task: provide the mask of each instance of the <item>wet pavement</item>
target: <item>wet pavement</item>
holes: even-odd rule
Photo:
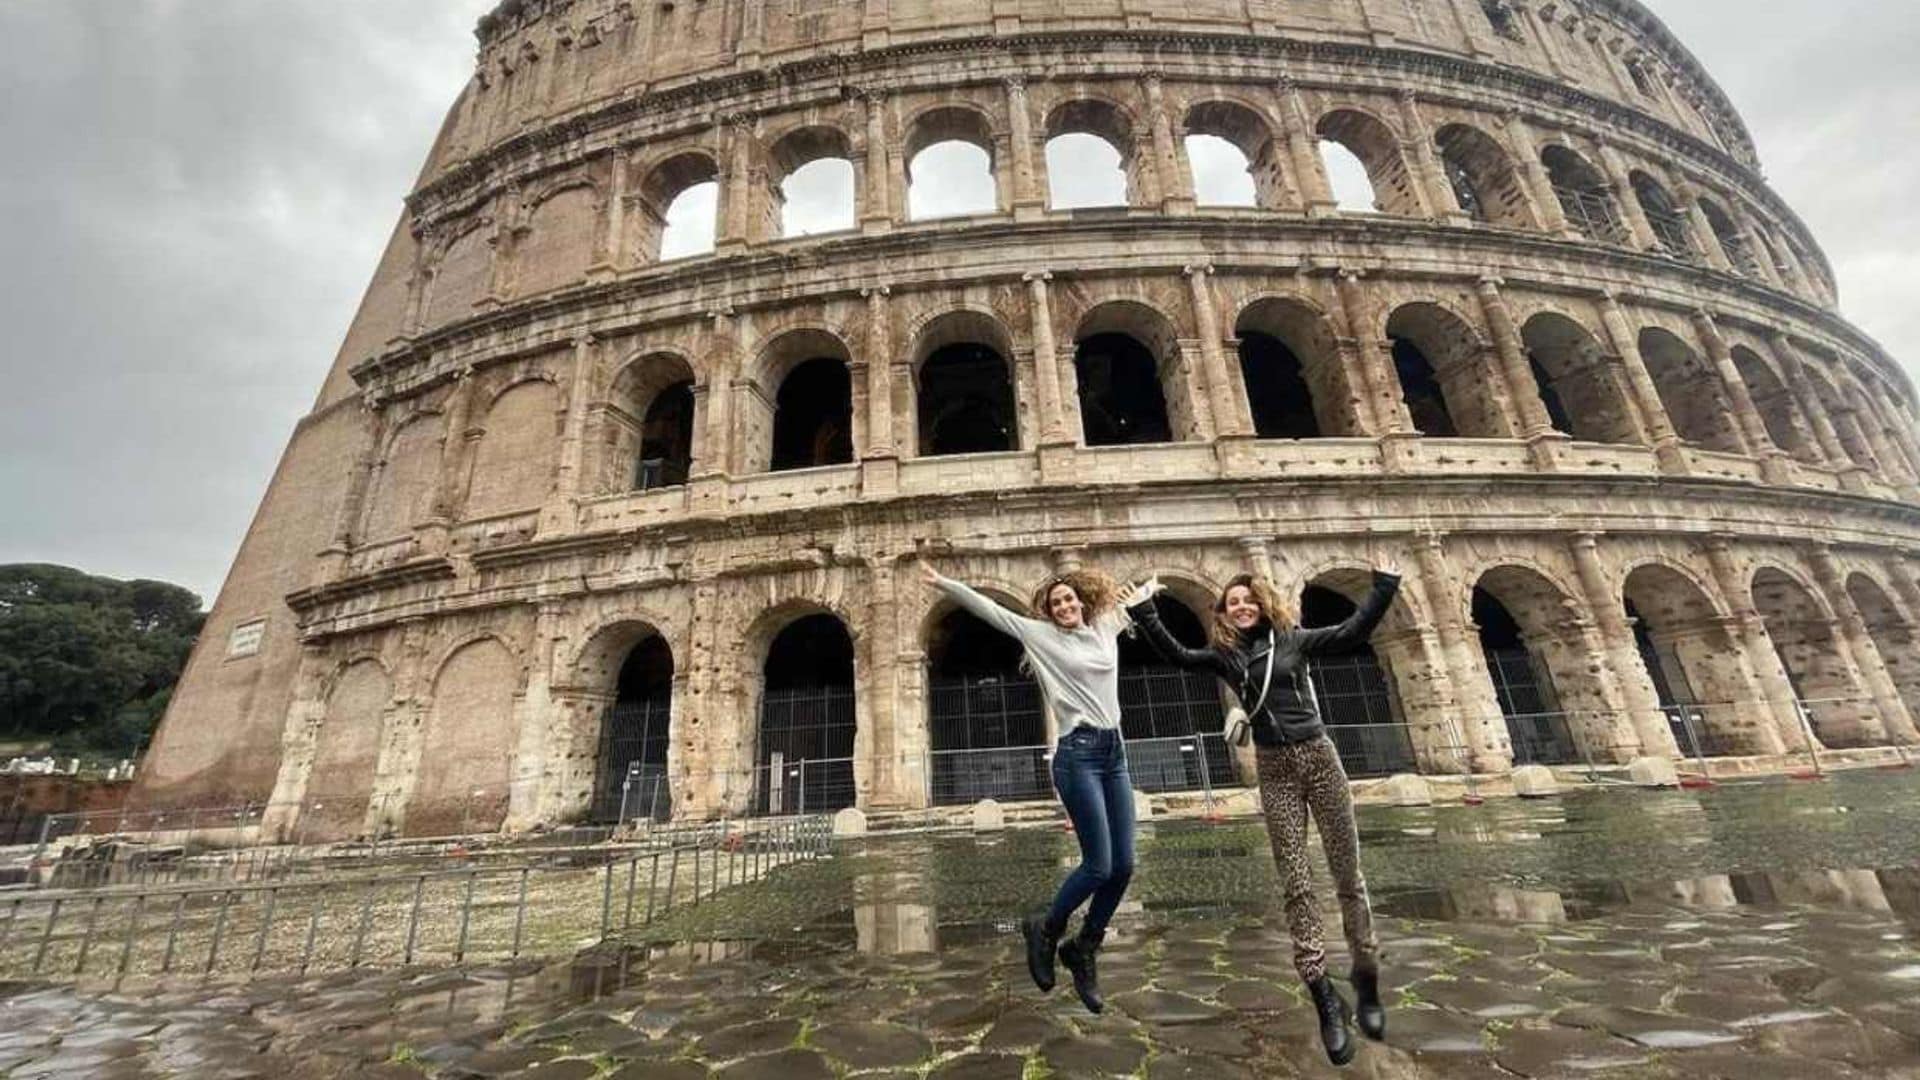
[[[538,967],[343,973],[251,983],[128,987],[117,995],[18,984],[0,991],[0,1065],[7,1076],[722,1078],[1133,1076],[1150,1078],[1330,1075],[1295,975],[1264,835],[1256,822],[1158,821],[1142,833],[1140,873],[1101,958],[1111,1006],[1089,1016],[1065,986],[1044,998],[1026,981],[1010,919],[1040,899],[1075,858],[1071,835],[1052,829],[981,835],[880,836],[673,915],[640,940]],[[1683,792],[1579,791],[1553,800],[1411,810],[1363,809],[1366,855],[1387,961],[1389,1032],[1385,1044],[1365,1044],[1349,1075],[1380,1077],[1920,1077],[1920,774],[1904,771]]]

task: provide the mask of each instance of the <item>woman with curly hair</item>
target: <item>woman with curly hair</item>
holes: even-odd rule
[[[1043,993],[1054,988],[1056,955],[1071,970],[1078,995],[1090,1012],[1104,1009],[1097,981],[1096,956],[1109,922],[1129,884],[1133,870],[1135,817],[1132,786],[1121,732],[1118,693],[1118,636],[1130,626],[1125,608],[1151,598],[1151,589],[1131,589],[1123,596],[1107,576],[1085,569],[1050,577],[1036,589],[1031,604],[1037,618],[1018,615],[962,583],[942,576],[922,561],[923,580],[993,628],[1018,640],[1025,649],[1024,665],[1034,673],[1058,736],[1052,757],[1052,780],[1076,832],[1083,860],[1059,887],[1050,909],[1029,914],[1021,922],[1030,974]],[[1088,907],[1078,935],[1062,943],[1070,916],[1085,903]]]
[[[1306,852],[1307,822],[1311,814],[1333,875],[1345,934],[1351,950],[1359,1027],[1372,1040],[1384,1038],[1385,1016],[1379,995],[1379,958],[1366,886],[1359,867],[1357,830],[1347,776],[1320,715],[1308,671],[1309,660],[1316,655],[1341,652],[1365,642],[1393,602],[1400,580],[1398,574],[1375,570],[1370,593],[1351,616],[1336,626],[1308,630],[1284,624],[1278,596],[1266,580],[1249,574],[1233,577],[1215,604],[1210,647],[1194,650],[1174,639],[1149,603],[1130,607],[1129,614],[1158,652],[1174,665],[1212,671],[1234,691],[1245,712],[1256,747],[1260,793],[1271,846],[1284,883],[1285,910],[1294,947],[1295,964],[1316,1005],[1325,1049],[1332,1064],[1345,1065],[1356,1051],[1347,1031],[1348,1007],[1328,978],[1322,928]]]

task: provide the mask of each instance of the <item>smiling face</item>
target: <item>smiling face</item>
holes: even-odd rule
[[[1046,597],[1046,613],[1058,627],[1068,630],[1078,629],[1083,625],[1084,613],[1081,599],[1073,587],[1064,581],[1050,587]]]
[[[1266,614],[1258,598],[1250,587],[1243,585],[1236,585],[1228,589],[1223,601],[1224,612],[1228,622],[1238,630],[1245,631],[1257,625]]]

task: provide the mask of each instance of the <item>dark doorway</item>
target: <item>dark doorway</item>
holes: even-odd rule
[[[763,813],[829,812],[854,805],[853,752],[856,727],[853,644],[843,624],[831,614],[816,614],[797,619],[773,638],[765,665],[758,740],[757,808]]]
[[[1145,792],[1195,790],[1234,782],[1230,756],[1221,734],[1224,718],[1220,686],[1212,673],[1185,670],[1166,663],[1139,634],[1121,637],[1119,651],[1119,688],[1123,733],[1128,742],[1129,766],[1135,786]],[[1163,594],[1153,601],[1164,625],[1175,638],[1192,647],[1202,647],[1207,641],[1204,625],[1184,604]]]
[[[934,351],[920,369],[918,384],[919,447],[922,457],[1014,450],[1018,448],[1017,425],[1014,395],[1005,358],[988,346],[959,342]]]
[[[634,486],[641,491],[685,484],[690,473],[694,415],[693,383],[684,381],[662,391],[648,407],[642,424],[640,458]]]
[[[1022,650],[1018,642],[958,608],[944,616],[933,630],[928,647],[930,744],[932,749],[931,794],[935,804],[970,803],[987,797],[1004,800],[1047,798],[1051,784],[1045,755],[1050,739],[1038,683],[1021,669]]]
[[[782,471],[848,463],[852,461],[851,385],[847,365],[838,359],[823,357],[802,362],[782,382],[777,398],[774,421],[771,471]]]
[[[1270,439],[1302,439],[1319,437],[1321,432],[1313,407],[1313,398],[1299,358],[1278,338],[1256,331],[1247,331],[1240,336],[1239,353],[1242,373],[1257,436]]]
[[[1514,764],[1571,764],[1579,759],[1565,716],[1559,712],[1553,685],[1527,643],[1521,627],[1505,606],[1488,591],[1477,586],[1473,592],[1471,614],[1478,627],[1484,660],[1514,748]]]
[[[1315,657],[1308,668],[1311,686],[1319,712],[1350,776],[1379,776],[1414,771],[1416,762],[1407,728],[1398,722],[1390,681],[1370,643],[1363,643],[1347,651]],[[1310,628],[1337,626],[1358,609],[1345,595],[1325,587],[1309,584],[1301,594],[1301,627]]]
[[[646,817],[666,821],[671,815],[671,790],[666,778],[674,668],[671,651],[662,637],[655,635],[637,644],[629,653],[619,673],[615,702],[606,710],[601,730],[600,767],[592,811],[594,821],[611,822]]]
[[[1088,447],[1172,442],[1166,401],[1159,377],[1159,363],[1151,350],[1128,334],[1100,332],[1081,341],[1075,359],[1085,440]]]
[[[1423,435],[1431,437],[1458,437],[1459,431],[1449,410],[1434,367],[1422,351],[1409,340],[1395,337],[1392,341],[1392,355],[1404,400],[1415,428]]]

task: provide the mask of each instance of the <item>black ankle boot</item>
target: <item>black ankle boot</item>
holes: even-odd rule
[[[1320,1032],[1329,1061],[1336,1066],[1344,1066],[1352,1060],[1356,1049],[1347,1029],[1349,1009],[1329,978],[1324,975],[1307,983],[1319,1018]]]
[[[1052,991],[1056,983],[1055,956],[1061,930],[1049,928],[1046,912],[1036,912],[1023,917],[1020,926],[1025,941],[1028,967],[1035,984],[1043,993]]]
[[[1379,996],[1379,974],[1377,970],[1357,968],[1352,973],[1352,982],[1356,991],[1355,1013],[1359,1028],[1367,1038],[1377,1041],[1384,1040],[1386,1021],[1384,1009]]]
[[[1105,935],[1091,936],[1084,933],[1063,943],[1059,949],[1059,958],[1069,969],[1073,977],[1075,989],[1082,1002],[1090,1012],[1097,1014],[1103,1012],[1104,1004],[1098,983],[1097,968],[1097,952]]]

